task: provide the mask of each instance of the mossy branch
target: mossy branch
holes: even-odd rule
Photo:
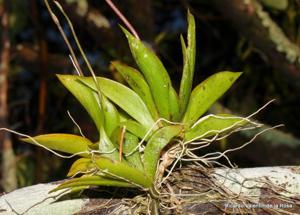
[[[262,6],[257,0],[225,0],[221,1],[215,0],[214,3],[215,7],[223,14],[223,16],[233,23],[235,28],[247,38],[268,57],[268,63],[274,67],[278,72],[286,73],[290,76],[300,78],[300,48],[290,40],[288,38],[279,26],[274,22],[266,11],[264,11]]]

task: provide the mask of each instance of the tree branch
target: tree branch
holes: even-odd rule
[[[168,180],[168,185],[163,188],[162,199],[167,198],[171,201],[176,198],[173,202],[174,209],[160,208],[161,214],[213,214],[236,213],[274,214],[276,211],[283,214],[300,212],[300,191],[299,187],[300,179],[300,167],[269,167],[237,169],[226,169],[220,168],[214,169],[210,169],[206,173],[200,168],[190,166],[189,168],[183,168],[174,173],[173,177]],[[122,208],[124,211],[127,207],[127,212],[132,212],[135,208],[130,209],[128,198],[127,200],[112,196],[104,198],[102,193],[100,198],[92,198],[85,197],[73,199],[60,198],[60,200],[55,201],[61,191],[50,194],[47,193],[59,184],[51,183],[48,184],[40,184],[20,189],[7,194],[0,197],[0,210],[4,211],[10,214],[14,211],[18,213],[30,212],[30,214],[54,214],[58,213],[67,215],[76,214],[120,214]]]
[[[214,5],[228,20],[232,22],[237,31],[242,33],[247,38],[254,43],[255,46],[265,53],[268,58],[270,64],[278,71],[287,74],[292,77],[300,78],[300,48],[289,40],[282,30],[270,17],[268,13],[264,11],[260,3],[255,0],[221,0],[223,1],[214,0]]]

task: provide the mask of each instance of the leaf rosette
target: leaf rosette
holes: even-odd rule
[[[214,103],[225,93],[242,73],[225,71],[214,74],[192,89],[193,78],[195,69],[196,49],[195,21],[192,14],[188,12],[188,24],[187,41],[181,36],[181,42],[183,57],[183,72],[178,94],[172,84],[169,74],[157,55],[146,45],[122,27],[138,69],[132,67],[118,61],[112,62],[112,66],[126,81],[127,85],[102,77],[89,77],[70,75],[56,75],[62,84],[66,87],[81,104],[88,113],[96,127],[99,135],[98,141],[92,142],[85,137],[69,134],[51,134],[41,135],[31,138],[22,139],[23,141],[61,152],[81,156],[74,162],[69,171],[68,176],[73,178],[64,182],[52,191],[69,188],[74,191],[96,186],[136,187],[146,190],[151,190],[159,180],[158,173],[158,166],[163,152],[167,150],[167,146],[173,147],[181,143],[186,143],[229,131],[234,128],[241,127],[248,123],[244,118],[231,115],[203,116]]]

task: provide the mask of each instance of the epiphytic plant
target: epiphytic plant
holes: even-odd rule
[[[95,124],[99,134],[99,140],[95,143],[84,137],[70,134],[46,134],[21,140],[41,146],[45,148],[61,152],[81,156],[72,165],[67,176],[71,177],[52,191],[69,188],[73,191],[83,190],[92,186],[136,187],[148,192],[153,199],[157,199],[159,185],[168,166],[186,156],[190,157],[194,156],[193,150],[199,149],[219,137],[248,124],[257,125],[248,119],[226,114],[218,115],[207,115],[202,117],[214,102],[225,93],[241,74],[227,71],[214,74],[201,83],[192,90],[192,83],[194,71],[196,47],[195,30],[195,23],[193,15],[188,11],[188,23],[187,44],[181,35],[181,42],[183,57],[183,71],[179,94],[173,87],[168,73],[162,63],[152,50],[143,44],[144,43],[123,28],[122,29],[126,36],[134,59],[140,70],[138,70],[117,61],[112,62],[112,66],[123,76],[129,87],[109,79],[95,76],[92,70],[92,77],[88,77],[72,75],[56,75],[63,84],[75,97],[87,111]],[[50,9],[52,18],[57,19]],[[156,200],[154,205],[158,206]],[[208,163],[203,159],[204,164]],[[69,23],[72,30],[72,24]],[[63,13],[62,8],[58,5]]]

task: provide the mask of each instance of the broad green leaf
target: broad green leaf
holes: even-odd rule
[[[170,104],[169,102],[170,117],[171,116],[170,120],[173,121],[178,121],[180,117],[179,112],[179,103],[178,96],[174,88],[172,86],[170,89],[169,100]]]
[[[140,153],[138,148],[136,149],[139,143],[140,142],[138,137],[131,133],[127,131],[126,126],[124,131],[124,135],[122,138],[123,126],[120,127],[113,132],[112,141],[119,150],[120,151],[122,151],[122,162],[124,162],[124,158],[127,161],[128,165],[140,170],[143,171],[143,165],[141,159]]]
[[[189,141],[194,139],[197,138],[197,139],[202,138],[209,137],[223,132],[227,132],[238,127],[245,125],[248,121],[244,119],[241,117],[236,116],[227,114],[221,114],[219,115],[208,115],[204,117],[199,119],[199,120],[194,126],[194,127],[186,131],[185,136],[185,141]]]
[[[114,145],[110,139],[107,135],[107,134],[103,128],[100,132],[100,139],[98,144],[99,148],[99,152],[102,153],[102,156],[105,157],[109,158],[113,160],[119,160],[119,154],[117,149]]]
[[[149,110],[152,116],[155,120],[159,118],[159,116],[154,103],[150,89],[142,74],[141,74],[135,69],[119,62],[115,61],[116,62],[112,62],[112,64],[122,76],[132,89],[142,98]]]
[[[118,158],[118,151],[111,152],[114,150],[114,146],[109,139],[106,132],[111,133],[118,125],[119,121],[119,117],[117,111],[113,105],[103,96],[102,99],[103,105],[103,110],[100,109],[101,105],[97,93],[98,92],[85,84],[81,81],[83,77],[76,76],[72,75],[57,75],[59,79],[69,90],[80,102],[85,108],[91,116],[95,122],[97,127],[100,134],[99,147],[100,152],[104,152],[106,157],[108,157],[114,160]],[[95,87],[94,79],[90,78],[90,79]],[[103,125],[105,126],[105,131],[103,126]]]
[[[123,154],[125,155],[131,152],[131,154],[129,156],[125,156],[126,159],[130,165],[137,169],[141,171],[143,171],[143,165],[141,159],[140,153],[138,149],[132,153],[133,150],[138,146],[139,142],[139,141],[138,137],[134,135],[129,132],[126,132],[123,144]]]
[[[154,123],[151,115],[148,109],[142,99],[132,90],[124,85],[112,80],[104,78],[97,77],[102,93],[132,117],[142,124],[147,129],[151,127]],[[81,79],[79,80],[90,87],[95,90],[95,85],[92,77],[77,77]]]
[[[231,86],[235,81],[242,73],[236,72],[230,72],[224,71],[226,72],[220,72],[215,74],[211,76],[201,83],[193,90],[191,94],[191,98],[187,107],[183,120],[183,122],[190,126],[204,114],[216,100],[220,98]]]
[[[97,99],[97,95],[88,87],[83,84],[77,80],[79,76],[71,75],[56,75],[63,84],[76,98],[83,106],[89,114],[93,120],[99,132],[102,127],[104,123],[104,118],[102,110],[100,109],[100,105]]]
[[[67,88],[80,102],[85,108],[88,112],[96,124],[97,127],[99,131],[99,133],[104,123],[105,130],[109,136],[114,129],[115,129],[119,122],[119,116],[117,111],[113,104],[107,100],[107,99],[104,95],[102,100],[103,104],[102,103],[103,110],[101,111],[98,97],[97,92],[84,84],[78,80],[79,76],[65,75],[57,75],[59,79]],[[104,119],[102,118],[104,113]]]
[[[50,193],[63,189],[70,188],[77,188],[75,187],[82,189],[83,186],[105,186],[124,187],[133,187],[131,184],[123,181],[116,180],[103,177],[99,176],[83,176],[79,178],[70,179],[65,182],[64,182],[54,189],[49,192]]]
[[[85,172],[93,168],[94,167],[95,167],[92,163],[91,159],[89,158],[80,158],[76,160],[72,165],[67,175],[69,177],[73,176],[74,175],[79,173],[80,172]]]
[[[152,180],[146,176],[143,172],[136,169],[123,163],[117,162],[106,158],[100,157],[95,159],[95,163],[98,167],[100,169],[105,173],[109,175],[111,174],[113,176],[119,177],[119,180],[123,180],[128,182],[134,185],[140,186],[144,188],[148,188],[152,186]]]
[[[86,138],[80,136],[69,134],[46,134],[42,135],[36,136],[31,139],[32,138],[22,138],[21,140],[25,142],[33,144],[54,150],[71,154],[77,154],[75,153],[85,152],[89,151],[89,145],[94,145],[91,141]],[[79,154],[79,156],[83,156],[85,157],[90,156],[86,153],[82,153],[84,154]]]
[[[179,100],[181,115],[185,112],[187,106],[190,99],[191,92],[192,88],[194,72],[195,63],[196,49],[196,40],[195,21],[193,16],[188,10],[188,27],[187,40],[188,46],[186,47],[184,40],[181,35],[181,43],[183,55],[183,70],[179,94]]]
[[[127,128],[125,129],[129,131],[133,134],[138,137],[142,139],[144,138],[147,132],[147,131],[142,125],[135,121],[131,120],[127,120],[122,122],[121,121],[120,126],[124,126]]]
[[[145,46],[140,40],[136,38],[123,28],[122,29],[126,36],[133,56],[137,64],[144,76],[151,90],[153,98],[160,116],[167,119],[170,119],[169,102],[169,90],[171,86],[171,81],[169,76],[165,68],[162,63],[152,50]]]
[[[103,103],[102,105],[104,114],[105,122],[105,130],[107,135],[110,136],[111,136],[112,132],[119,126],[120,121],[120,117],[118,112],[114,105],[104,96],[103,97],[102,101]]]
[[[157,163],[160,157],[161,151],[174,137],[179,136],[183,129],[183,126],[179,125],[170,125],[172,126],[167,126],[163,127],[155,132],[148,141],[144,151],[144,168],[146,173],[152,178],[154,178],[156,171]]]

